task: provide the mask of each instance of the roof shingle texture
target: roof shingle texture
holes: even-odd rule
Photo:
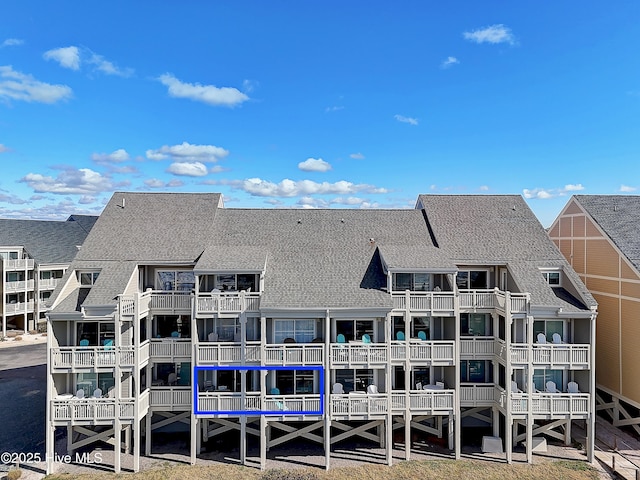
[[[640,196],[636,195],[575,195],[574,197],[586,211],[634,266],[640,271]]]

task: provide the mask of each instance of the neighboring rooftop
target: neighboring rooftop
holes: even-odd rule
[[[640,270],[640,195],[575,195],[574,197],[592,218],[609,237],[622,253],[636,268]]]
[[[72,216],[66,221],[21,220],[11,219],[0,219],[0,246],[23,246],[38,264],[70,264],[78,252],[78,248],[83,244],[87,235],[98,217],[82,215],[80,216]]]

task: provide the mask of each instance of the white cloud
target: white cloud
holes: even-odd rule
[[[24,41],[20,39],[10,38],[9,38],[5,40],[0,44],[0,48],[2,48],[10,46],[19,46],[24,44]]]
[[[51,104],[61,100],[66,100],[72,97],[72,89],[65,85],[54,85],[38,81],[30,75],[13,70],[12,66],[0,66],[0,99],[15,100],[44,103]]]
[[[130,77],[134,73],[134,69],[128,68],[122,69],[118,67],[112,62],[107,60],[100,55],[91,52],[89,58],[85,61],[88,63],[95,66],[96,70],[108,75],[114,75],[124,77]]]
[[[622,184],[620,187],[619,191],[628,193],[629,192],[633,192],[637,190],[637,188],[632,186],[629,186]]]
[[[155,150],[146,150],[146,156],[148,160],[161,160],[170,159],[178,161],[216,162],[230,154],[226,149],[212,145],[193,145],[186,142],[181,143],[183,144],[170,146],[165,145]]]
[[[459,60],[456,57],[450,56],[448,58],[441,63],[441,68],[446,69],[452,66],[452,65],[459,64]]]
[[[79,204],[90,204],[95,203],[97,197],[88,195],[83,195],[78,201]]]
[[[325,108],[325,112],[332,112],[339,111],[345,108],[343,107],[345,106],[330,106],[332,107],[327,107]]]
[[[502,24],[495,24],[490,26],[472,31],[463,33],[464,38],[479,44],[484,43],[496,44],[503,43],[507,43],[513,45],[515,44],[515,38],[511,32],[511,29]]]
[[[253,92],[258,85],[258,82],[253,81],[251,80],[245,79],[243,82],[243,88],[244,92],[249,93]]]
[[[184,185],[183,181],[179,179],[173,179],[168,182],[165,182],[161,180],[156,178],[152,178],[144,181],[144,183],[147,187],[152,188],[180,187]]]
[[[394,118],[398,121],[403,123],[407,123],[413,125],[418,125],[418,119],[401,115],[395,115]]]
[[[78,47],[74,46],[68,46],[70,47],[65,47],[49,50],[42,55],[47,60],[53,60],[59,63],[62,67],[77,71],[80,69],[80,53]]]
[[[306,161],[298,163],[298,168],[303,171],[325,172],[332,169],[330,164],[321,158],[316,159],[312,158],[308,158]]]
[[[584,186],[581,184],[568,184],[561,188],[544,189],[544,188],[527,189],[523,189],[523,194],[525,198],[530,199],[547,199],[564,196],[569,192],[581,191],[584,190]]]
[[[354,153],[350,154],[350,158],[354,159],[359,160],[365,159],[365,157],[362,153],[358,152],[359,153]]]
[[[324,182],[320,183],[309,180],[294,181],[289,179],[285,179],[278,183],[271,182],[258,178],[250,178],[250,179],[234,181],[220,181],[212,184],[230,185],[233,188],[242,190],[254,196],[275,197],[293,197],[302,195],[325,194],[349,195],[360,192],[371,193],[387,193],[386,189],[366,184],[356,184],[346,181],[339,181],[334,183]]]
[[[9,148],[2,144],[0,144],[0,153],[4,153],[9,151]]]
[[[76,169],[69,167],[65,167],[61,173],[56,177],[46,176],[34,173],[29,173],[19,181],[25,183],[31,187],[34,191],[40,193],[94,195],[98,193],[114,190],[117,186],[126,186],[130,182],[121,182],[117,184],[113,183],[110,178],[92,170],[87,168]]]
[[[109,154],[103,153],[93,153],[91,157],[94,162],[101,163],[118,163],[126,161],[130,159],[129,154],[123,149],[119,149]]]
[[[490,189],[490,187],[486,185],[483,185],[479,187],[479,190],[482,191],[489,191]]]
[[[238,105],[250,99],[246,94],[233,87],[218,87],[211,85],[206,85],[185,83],[179,80],[169,72],[160,76],[158,80],[168,88],[168,92],[170,96],[178,98],[186,98],[215,106],[226,106],[230,107]]]
[[[30,203],[28,202],[30,201],[22,199],[18,196],[6,193],[0,193],[0,203],[7,203],[17,205]]]
[[[168,167],[167,172],[171,173],[175,175],[184,176],[199,177],[204,176],[208,173],[207,168],[203,163],[199,162],[175,162]]]

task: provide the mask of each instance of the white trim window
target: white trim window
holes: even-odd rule
[[[553,287],[557,287],[561,286],[561,274],[560,270],[542,270],[542,274],[548,284]]]
[[[468,269],[462,269],[457,273],[456,282],[458,289],[465,290],[485,290],[489,288],[489,270],[485,269],[472,270]]]
[[[190,292],[195,286],[195,276],[192,270],[158,270],[156,274],[157,276],[157,284],[159,290],[168,291],[183,291]]]
[[[429,291],[431,283],[430,274],[428,273],[392,273],[392,291],[397,292],[404,292],[405,290],[416,291]]]
[[[78,280],[81,286],[85,287],[89,287],[93,286],[96,282],[99,276],[100,271],[78,271]]]
[[[274,343],[283,343],[285,339],[292,338],[294,339],[296,343],[311,343],[315,336],[315,329],[316,323],[314,319],[302,319],[294,320],[276,319],[274,322]]]

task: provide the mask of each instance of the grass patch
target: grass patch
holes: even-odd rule
[[[546,462],[533,465],[525,464],[511,464],[466,460],[438,460],[434,461],[416,461],[400,462],[391,467],[380,465],[365,465],[333,468],[329,471],[316,468],[272,469],[262,472],[257,469],[232,465],[202,466],[167,466],[145,470],[135,474],[124,474],[96,473],[79,475],[67,474],[56,474],[44,477],[48,480],[204,480],[367,480],[411,480],[415,479],[428,480],[444,479],[501,480],[507,479],[526,480],[598,480],[598,472],[586,462],[560,461]]]

